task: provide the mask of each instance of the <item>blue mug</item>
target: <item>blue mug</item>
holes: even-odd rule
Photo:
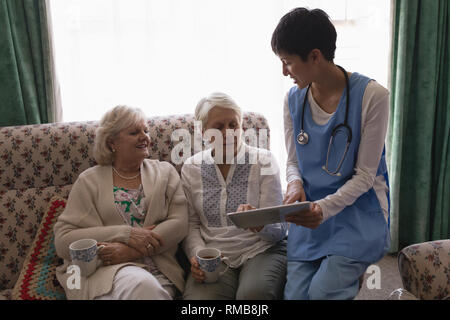
[[[69,247],[70,256],[72,261],[72,264],[76,265],[80,268],[81,276],[86,277],[90,276],[100,266],[101,262],[97,257],[97,251],[105,246],[102,245],[98,247],[96,239],[82,239],[71,243]]]

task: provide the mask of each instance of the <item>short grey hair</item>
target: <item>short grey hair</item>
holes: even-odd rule
[[[146,122],[147,118],[142,110],[137,108],[133,108],[125,105],[119,105],[105,113],[100,121],[100,125],[96,130],[96,134],[94,142],[93,155],[99,165],[111,165],[113,161],[113,153],[108,143],[113,139],[124,129],[137,124],[143,121]]]
[[[195,110],[195,120],[202,122],[203,129],[206,124],[208,120],[208,115],[211,109],[215,107],[220,107],[229,109],[233,110],[238,114],[239,118],[239,125],[243,124],[242,123],[242,110],[230,96],[224,93],[220,92],[214,92],[208,96],[201,99],[198,103]]]

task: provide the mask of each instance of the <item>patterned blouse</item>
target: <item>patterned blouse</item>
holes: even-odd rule
[[[125,222],[133,227],[142,227],[145,217],[146,211],[144,207],[144,203],[143,199],[145,196],[143,192],[142,184],[138,189],[129,189],[121,188],[114,186],[113,189],[115,200],[115,205]]]
[[[147,210],[144,200],[145,196],[142,185],[137,189],[127,189],[114,186],[113,189],[116,208],[126,223],[133,227],[143,227],[144,222]],[[162,274],[154,263],[152,258],[147,256],[142,258],[138,262],[147,265],[146,270],[156,277],[162,285],[173,285],[167,277]]]
[[[186,160],[182,168],[182,183],[189,205],[189,232],[183,243],[184,250],[188,257],[193,257],[198,249],[206,247],[216,247],[229,259],[225,262],[232,268],[238,268],[248,260],[268,249],[284,238],[287,232],[287,223],[279,223],[267,225],[258,233],[236,227],[228,217],[227,213],[236,211],[240,204],[249,204],[257,208],[263,208],[282,204],[282,196],[278,165],[271,151],[256,148],[242,144],[226,178],[223,177],[211,154],[211,149],[200,152]]]

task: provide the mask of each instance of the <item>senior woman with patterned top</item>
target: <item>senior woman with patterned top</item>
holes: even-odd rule
[[[174,257],[178,246],[187,233],[188,214],[186,200],[177,171],[170,163],[147,159],[149,155],[148,147],[150,142],[146,118],[141,110],[124,106],[117,106],[104,115],[97,130],[94,145],[94,156],[99,165],[88,169],[81,174],[74,184],[68,199],[67,205],[54,227],[56,253],[65,260],[65,264],[57,269],[57,277],[66,292],[68,299],[172,299],[179,292],[184,291],[184,278],[183,271]],[[81,279],[80,290],[68,289],[66,283],[68,276],[65,272],[70,262],[69,245],[74,241],[86,238],[97,240],[99,245],[104,245],[98,254],[103,264],[91,275]]]
[[[186,160],[182,168],[182,183],[189,205],[189,232],[183,243],[183,248],[191,263],[191,273],[187,280],[183,299],[236,299],[240,300],[255,299],[259,300],[274,299],[282,299],[286,272],[286,225],[282,223],[246,230],[237,228],[227,217],[226,213],[283,204],[278,165],[270,151],[252,147],[244,143],[242,136],[242,122],[241,109],[228,95],[221,93],[214,93],[199,102],[195,111],[195,119],[201,122],[205,138],[209,130],[215,129],[216,133],[215,142],[212,147],[196,154]],[[195,257],[196,251],[205,247],[214,247],[221,251],[229,268],[216,283],[204,283],[205,275],[200,269]],[[227,157],[226,149],[234,153]]]

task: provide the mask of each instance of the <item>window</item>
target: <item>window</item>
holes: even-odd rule
[[[285,173],[285,153],[282,116],[283,99],[292,82],[282,76],[280,60],[272,53],[270,42],[272,33],[280,18],[291,9],[300,6],[323,9],[331,16],[338,33],[336,57],[335,62],[348,70],[366,74],[386,87],[388,80],[390,32],[390,0],[312,0],[306,1],[277,0],[51,0],[57,70],[61,88],[64,121],[98,120],[105,111],[120,103],[141,108],[149,116],[192,113],[199,99],[214,91],[222,91],[233,97],[243,110],[260,112],[268,119],[271,130],[271,149],[278,158],[283,182]]]

